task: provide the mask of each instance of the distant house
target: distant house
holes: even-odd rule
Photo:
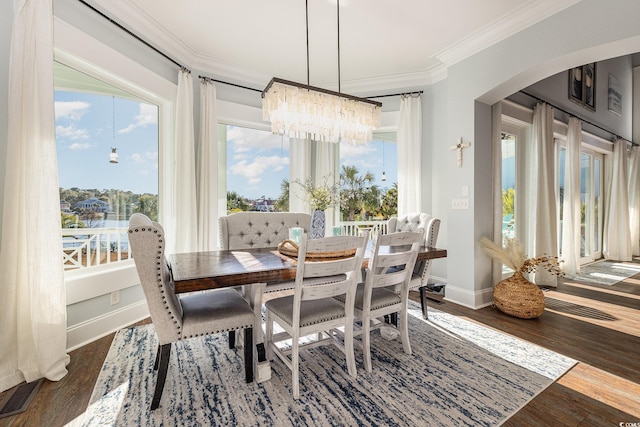
[[[273,200],[270,199],[265,197],[261,197],[263,198],[257,199],[253,202],[253,208],[252,210],[263,212],[274,212],[275,210],[275,206]]]
[[[66,213],[71,212],[71,204],[68,202],[64,201],[60,201],[60,209],[61,211]]]
[[[83,201],[75,203],[74,208],[77,209],[88,210],[105,213],[110,212],[112,209],[110,204],[106,202],[96,198],[92,197]]]

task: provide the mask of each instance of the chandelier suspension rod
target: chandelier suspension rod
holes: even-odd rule
[[[338,59],[337,63],[338,67],[338,93],[341,93],[341,68],[340,63],[341,59],[340,50],[340,2],[341,1],[337,0],[337,49]]]
[[[310,83],[310,67],[309,62],[310,64],[309,57],[309,27],[308,0],[306,0],[305,3],[306,25],[306,55],[307,77],[307,84],[309,87]]]

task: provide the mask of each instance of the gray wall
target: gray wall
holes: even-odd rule
[[[597,0],[583,0],[575,5],[508,38],[448,68],[446,94],[434,91],[434,104],[446,112],[446,119],[433,122],[435,129],[424,136],[424,143],[433,146],[433,176],[443,177],[442,188],[434,188],[433,212],[443,220],[442,236],[439,240],[448,251],[447,266],[447,297],[466,305],[477,307],[491,302],[492,283],[489,258],[481,253],[476,241],[491,230],[492,213],[490,203],[486,203],[487,187],[491,181],[491,167],[486,155],[490,148],[490,133],[485,131],[490,126],[487,109],[492,104],[528,86],[577,65],[604,60],[640,51],[640,28],[637,24],[637,18],[640,14],[640,2],[613,0],[604,3]],[[466,151],[464,166],[459,169],[455,164],[455,152],[448,150],[460,136],[473,143]],[[470,210],[450,210],[451,199],[459,196],[462,185],[471,185]],[[441,268],[434,265],[434,274],[438,274]],[[606,24],[615,21],[615,26]]]
[[[523,89],[523,91],[543,99],[554,105],[575,115],[580,118],[594,123],[624,138],[631,140],[633,117],[632,110],[633,104],[632,100],[633,81],[632,54],[598,62],[596,68],[596,110],[592,111],[570,100],[568,96],[568,71],[563,71]],[[610,73],[618,79],[623,97],[622,115],[618,116],[608,110],[608,81]],[[535,100],[521,93],[517,93],[508,98],[523,105],[531,106],[535,105]],[[584,122],[583,129],[606,139],[611,139],[611,134]],[[566,122],[568,115],[556,109],[555,117]]]

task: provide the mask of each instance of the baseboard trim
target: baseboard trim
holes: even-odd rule
[[[144,300],[105,314],[73,326],[67,329],[67,352],[71,351],[110,334],[128,325],[149,317],[148,307],[145,300]]]
[[[448,284],[445,291],[445,296],[444,300],[472,309],[479,309],[491,305],[493,302],[493,288],[473,292]]]

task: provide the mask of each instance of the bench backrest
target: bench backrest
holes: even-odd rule
[[[233,250],[259,248],[275,248],[280,243],[288,238],[290,227],[302,227],[305,233],[309,233],[311,226],[311,215],[306,213],[282,212],[239,212],[223,217],[219,217],[221,248],[225,250]]]

